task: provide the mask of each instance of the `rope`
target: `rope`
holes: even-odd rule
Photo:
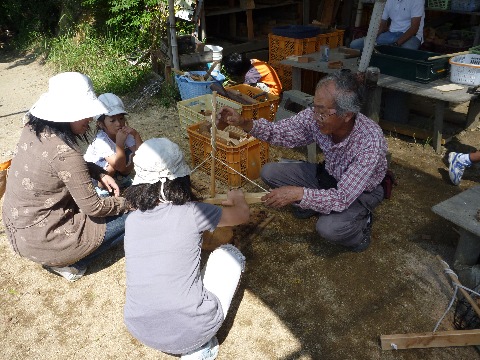
[[[452,281],[452,283],[454,287],[454,291],[452,297],[448,306],[444,313],[438,321],[433,331],[434,332],[436,332],[439,326],[453,305],[455,301],[459,287],[470,293],[472,293],[480,297],[480,294],[473,290],[458,283]],[[450,269],[448,264],[443,260],[440,261],[445,265],[444,273],[452,275],[457,279],[458,279],[458,275],[452,270]]]
[[[261,189],[261,190],[265,192],[269,192],[269,191],[263,188],[263,187],[251,180],[247,177],[242,174],[231,167],[220,159],[216,158],[217,162],[218,161],[229,168],[230,169],[239,175],[252,184],[256,186]]]
[[[270,192],[264,188],[236,170],[220,159],[216,157],[215,156],[216,161],[218,161],[234,172],[239,175],[247,181],[254,185],[260,189],[265,192]],[[203,161],[192,170],[191,169],[191,173],[195,172],[197,170],[210,159],[208,158],[207,158]]]

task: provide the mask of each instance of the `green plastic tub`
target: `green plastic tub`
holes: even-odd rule
[[[370,61],[370,66],[374,66],[379,68],[381,73],[387,75],[422,83],[426,83],[441,78],[446,77],[449,68],[448,57],[432,60],[426,60],[430,57],[437,56],[442,54],[418,50],[406,49],[396,46],[380,45],[376,46]]]

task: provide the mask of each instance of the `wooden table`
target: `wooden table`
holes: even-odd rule
[[[441,153],[442,136],[444,115],[445,109],[449,103],[460,103],[471,101],[469,107],[466,122],[466,127],[471,129],[478,121],[478,117],[480,110],[480,102],[470,100],[478,100],[476,95],[467,93],[468,87],[466,86],[459,90],[445,92],[435,89],[434,87],[451,83],[448,77],[430,82],[425,84],[417,82],[402,79],[388,75],[380,74],[378,82],[379,96],[381,95],[381,89],[386,88],[420,96],[435,100],[435,112],[432,137],[433,141],[432,145],[437,153]],[[306,55],[314,60],[307,63],[303,63],[290,59],[285,59],[279,62],[284,65],[288,65],[292,66],[292,89],[301,91],[301,70],[304,69],[328,74],[339,70],[336,69],[329,69],[327,62],[321,61],[321,53],[314,53]],[[358,58],[345,59],[343,54],[336,49],[330,49],[330,61],[343,61],[343,67],[357,72],[358,66],[357,67]],[[379,114],[379,109],[374,110]]]

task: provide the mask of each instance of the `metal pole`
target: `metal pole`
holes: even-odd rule
[[[359,72],[365,72],[369,64],[371,57],[372,52],[373,52],[380,24],[381,18],[385,4],[386,0],[376,0],[373,9],[368,31],[366,36],[363,50],[358,69]]]

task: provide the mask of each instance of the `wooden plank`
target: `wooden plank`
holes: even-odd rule
[[[480,345],[480,330],[477,329],[473,330],[464,330],[444,331],[432,333],[433,332],[406,334],[380,335],[382,336],[380,337],[382,350],[411,349],[416,348],[449,347],[454,346],[463,346]]]
[[[211,51],[205,51],[201,53],[196,53],[186,54],[180,55],[180,66],[183,67],[189,66],[191,65],[204,63],[208,63],[213,61],[213,52]]]
[[[223,56],[225,56],[229,54],[234,52],[241,53],[254,51],[263,49],[268,48],[269,44],[268,43],[268,39],[264,39],[249,41],[245,38],[238,38],[238,40],[243,41],[248,41],[248,42],[240,44],[228,45],[225,46],[222,52]]]
[[[244,193],[247,204],[253,204],[260,203],[262,202],[261,197],[262,197],[268,193],[266,192],[261,192],[257,193]],[[201,200],[206,203],[217,205],[221,205],[221,203],[227,199],[227,195],[225,194],[216,194],[215,197],[205,199]]]
[[[398,123],[385,120],[380,120],[379,124],[383,130],[389,131],[408,136],[418,139],[426,140],[427,139],[433,139],[433,132],[418,128],[405,124]],[[448,139],[442,137],[441,142],[443,146],[447,141]]]

